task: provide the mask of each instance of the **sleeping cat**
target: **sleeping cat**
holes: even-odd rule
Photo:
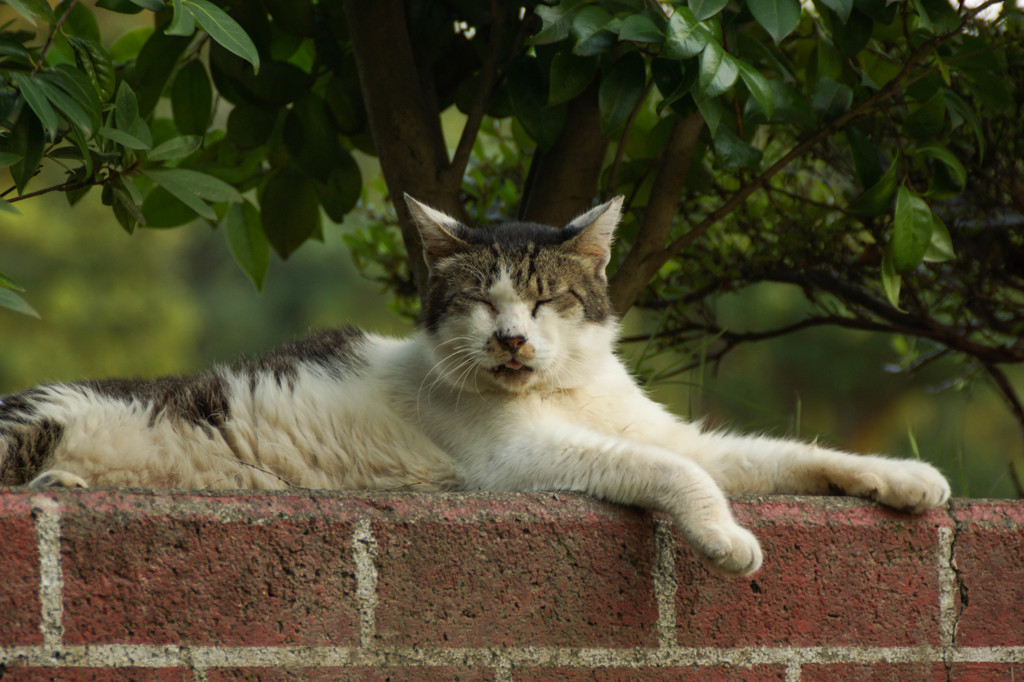
[[[562,229],[520,221],[471,230],[443,213],[406,197],[421,236],[430,274],[419,332],[407,339],[384,338],[349,328],[322,332],[255,359],[185,378],[95,381],[41,386],[0,399],[0,485],[195,488],[314,488],[368,490],[580,491],[615,502],[660,509],[670,514],[689,543],[715,568],[729,574],[747,574],[759,568],[763,556],[754,536],[734,521],[725,495],[750,493],[851,494],[917,513],[945,503],[950,488],[940,473],[927,463],[853,455],[795,441],[707,432],[670,414],[647,397],[613,351],[619,326],[609,303],[605,271],[622,201],[618,197],[576,218]]]

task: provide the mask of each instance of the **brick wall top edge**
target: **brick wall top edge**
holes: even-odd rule
[[[0,516],[24,515],[43,500],[62,513],[90,512],[188,516],[273,518],[278,517],[327,517],[345,520],[374,517],[382,520],[471,522],[488,518],[518,517],[550,521],[566,518],[599,520],[636,516],[638,510],[608,505],[584,495],[571,493],[432,493],[317,491],[191,491],[106,489],[33,491],[16,488],[0,488]],[[957,521],[1024,525],[1024,500],[955,499],[947,509],[932,510],[920,518],[897,512],[863,500],[841,497],[784,496],[740,496],[732,499],[739,521],[751,525],[779,522],[866,525],[914,520],[935,525],[950,525],[955,517]]]

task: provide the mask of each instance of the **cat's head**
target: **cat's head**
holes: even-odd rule
[[[433,348],[437,378],[462,390],[477,391],[498,389],[513,392],[568,389],[584,383],[592,363],[608,357],[618,328],[608,295],[605,268],[609,260],[613,235],[620,216],[622,197],[618,197],[579,216],[563,228],[523,222],[511,222],[473,230],[445,214],[406,196],[406,200],[420,233],[430,274],[420,323]]]

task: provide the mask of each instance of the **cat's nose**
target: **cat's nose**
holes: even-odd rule
[[[506,336],[498,335],[496,339],[500,345],[514,355],[526,341],[525,337],[521,336]]]

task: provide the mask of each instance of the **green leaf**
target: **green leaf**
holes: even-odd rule
[[[262,289],[270,259],[270,246],[261,226],[259,210],[246,199],[241,202],[233,204],[227,210],[221,224],[224,229],[229,248],[236,262],[251,280],[258,291]]]
[[[572,26],[572,33],[576,40],[573,50],[575,54],[582,56],[590,56],[602,54],[611,49],[617,42],[617,33],[620,22],[600,6],[591,5],[583,8],[575,17]]]
[[[8,136],[6,147],[8,152],[22,155],[22,160],[17,162],[10,167],[10,172],[15,182],[19,194],[23,193],[28,183],[34,176],[44,153],[45,134],[37,116],[30,110],[22,110]]]
[[[719,13],[728,4],[728,0],[691,0],[687,3],[690,9],[698,21],[703,21],[712,17]]]
[[[777,45],[796,28],[800,20],[801,8],[799,0],[748,0],[748,7],[755,19],[769,34]]]
[[[29,74],[18,71],[10,72],[11,78],[16,82],[26,102],[35,113],[45,130],[55,137],[59,131],[59,117],[42,90]]]
[[[346,150],[342,149],[335,160],[335,165],[326,182],[316,182],[315,187],[322,207],[330,219],[339,223],[344,219],[345,215],[355,207],[360,198],[362,190],[362,175],[358,165],[352,157]]]
[[[858,179],[862,187],[870,187],[880,180],[883,173],[879,159],[878,151],[867,136],[856,127],[849,125],[844,130]]]
[[[172,138],[155,147],[147,156],[147,160],[152,161],[159,161],[182,158],[190,154],[200,147],[203,137],[196,135],[186,135]]]
[[[136,14],[142,11],[143,8],[130,0],[98,0],[96,4],[97,7],[111,11],[124,14]]]
[[[603,76],[599,91],[599,110],[602,132],[606,137],[625,121],[643,93],[646,77],[644,59],[638,52],[628,52],[611,65]]]
[[[663,57],[671,59],[685,59],[697,55],[703,51],[711,38],[711,33],[699,23],[690,9],[686,7],[677,7],[669,19],[668,31],[662,53]]]
[[[902,310],[899,306],[899,299],[901,288],[902,278],[895,270],[893,266],[891,254],[890,243],[885,250],[883,254],[881,273],[881,280],[884,292],[890,304],[898,310]]]
[[[947,104],[951,116],[958,116],[964,122],[969,125],[975,136],[979,155],[979,160],[983,159],[985,148],[985,137],[980,120],[973,108],[969,105],[956,93],[951,90],[945,89],[942,92]],[[954,120],[953,125],[954,129],[959,124]]]
[[[266,108],[245,103],[241,103],[232,109],[228,117],[227,128],[227,136],[235,146],[242,150],[248,150],[256,148],[265,143],[269,138],[276,124],[278,113],[277,109]]]
[[[814,85],[812,96],[812,105],[823,121],[831,121],[849,111],[853,98],[853,91],[844,84],[836,82],[828,78],[820,78]]]
[[[140,52],[143,46],[155,30],[149,26],[142,26],[127,32],[118,37],[111,46],[109,54],[112,61],[116,63],[124,63],[133,60]]]
[[[719,127],[713,139],[716,165],[727,169],[742,168],[756,169],[761,160],[762,152],[738,137],[733,131],[726,127]]]
[[[200,216],[161,186],[155,186],[146,196],[141,208],[147,228],[156,229],[177,227],[197,220]]]
[[[887,211],[897,190],[898,158],[896,158],[882,177],[873,185],[866,190],[849,204],[848,209],[853,213],[864,216],[877,216]]]
[[[875,24],[872,19],[859,11],[856,5],[846,21],[841,23],[836,15],[829,10],[824,11],[831,29],[831,37],[836,47],[844,55],[851,58],[857,56],[867,45],[871,38]],[[876,84],[880,86],[885,84],[888,78]],[[880,22],[884,25],[889,22]]]
[[[92,137],[94,132],[93,119],[77,101],[63,90],[45,77],[48,74],[41,74],[35,80],[37,85],[42,91],[51,104],[65,116],[71,125],[87,139]]]
[[[584,91],[593,79],[598,70],[598,59],[591,57],[580,57],[568,51],[563,50],[556,53],[552,58],[549,75],[550,85],[550,92],[548,105],[556,105],[570,100]]]
[[[4,151],[0,151],[0,168],[5,168],[19,161],[24,157],[20,154]]]
[[[203,199],[214,202],[226,201],[235,202],[241,201],[242,197],[233,186],[209,174],[189,169],[179,168],[167,168],[163,169],[149,169],[142,171],[155,182],[174,194],[176,188]]]
[[[945,262],[956,258],[951,236],[944,222],[937,216],[933,216],[933,229],[929,245],[923,257],[924,262]]]
[[[21,296],[7,288],[0,288],[0,307],[6,308],[36,318],[40,317],[36,310]]]
[[[97,132],[100,136],[110,139],[124,147],[137,151],[142,151],[151,149],[151,142],[147,142],[127,132],[117,129],[104,126],[100,128]]]
[[[96,130],[101,124],[102,110],[99,95],[90,80],[79,70],[68,64],[60,64],[52,71],[40,74],[40,78],[64,90],[82,106],[90,120],[91,127]]]
[[[702,98],[712,98],[728,90],[735,82],[739,74],[737,60],[725,52],[721,45],[716,40],[710,40],[700,58],[700,70],[698,80],[699,91]]]
[[[965,187],[967,180],[967,172],[962,162],[946,147],[936,144],[922,146],[911,152],[914,155],[922,155],[934,159],[946,166],[950,177],[959,188]]]
[[[135,69],[127,76],[127,80],[137,94],[139,112],[142,117],[149,117],[165,89],[168,79],[176,66],[180,55],[191,42],[189,38],[178,36],[168,36],[161,32],[154,32],[142,47],[135,62]]]
[[[891,261],[894,271],[899,274],[907,274],[917,268],[921,263],[931,241],[934,228],[934,220],[930,209],[925,201],[918,195],[905,187],[900,187],[898,191],[894,216],[892,236],[888,245],[891,249]]]
[[[723,104],[719,98],[713,98],[701,99],[695,98],[695,102],[705,121],[708,127],[709,133],[714,137],[717,133],[718,128],[726,113]]]
[[[175,76],[171,89],[171,100],[173,117],[175,125],[182,134],[191,135],[203,135],[209,126],[213,100],[212,87],[205,67],[201,61],[193,60],[182,67]]]
[[[18,215],[22,214],[14,205],[5,198],[0,197],[0,211]]]
[[[203,29],[207,32],[213,40],[229,51],[247,61],[251,64],[255,72],[259,73],[260,57],[255,45],[239,24],[225,12],[207,0],[180,0]]]
[[[619,40],[624,41],[643,43],[660,43],[664,41],[665,36],[655,23],[648,16],[641,14],[634,14],[625,18],[622,23],[619,32]]]
[[[204,200],[215,201],[241,201],[241,197],[234,187],[210,175],[187,169],[172,168],[168,169],[151,169],[141,171],[149,178],[199,215],[210,220],[217,220],[213,210]]]
[[[548,88],[536,60],[523,57],[514,61],[508,72],[509,95],[515,116],[528,134],[543,149],[549,148],[557,139],[566,123],[567,109],[565,104],[548,107],[546,103],[546,95]]]
[[[2,273],[0,273],[0,288],[12,290],[18,292],[23,292],[26,290],[13,280],[8,277]]]
[[[114,92],[116,76],[113,64],[103,47],[97,43],[78,36],[68,35],[67,40],[73,50],[76,64],[92,84],[95,91],[101,101],[107,101]]]
[[[936,93],[925,102],[912,109],[904,120],[904,129],[907,134],[919,141],[926,141],[934,139],[942,130],[945,125],[946,111],[945,97],[941,91]]]
[[[320,214],[318,197],[312,179],[297,171],[284,166],[273,172],[266,182],[260,197],[260,217],[264,233],[274,249],[282,259],[286,259],[299,247],[320,230]]]
[[[831,9],[839,18],[844,25],[848,20],[854,5],[854,0],[820,0],[823,4]]]
[[[183,36],[191,36],[195,31],[195,20],[192,14],[187,10],[185,10],[181,0],[172,0],[173,14],[172,20],[165,30],[166,35]]]
[[[131,127],[139,117],[139,109],[136,95],[130,86],[126,81],[122,81],[117,90],[115,104],[115,126],[120,130],[125,131],[129,131]]]
[[[552,6],[541,4],[537,5],[534,10],[537,16],[541,18],[543,22],[541,30],[530,39],[530,43],[534,45],[543,45],[560,41],[568,37],[573,20],[578,10],[587,0],[567,0]]]
[[[52,25],[55,21],[55,17],[53,12],[46,0],[5,0],[5,4],[8,5],[32,24],[35,25],[37,20],[41,20]]]
[[[736,58],[735,64],[744,83],[758,105],[764,113],[767,120],[771,120],[774,113],[775,100],[773,92],[766,78],[752,66]]]
[[[155,12],[159,12],[165,8],[163,0],[129,0],[133,3],[144,9],[146,9]]]

